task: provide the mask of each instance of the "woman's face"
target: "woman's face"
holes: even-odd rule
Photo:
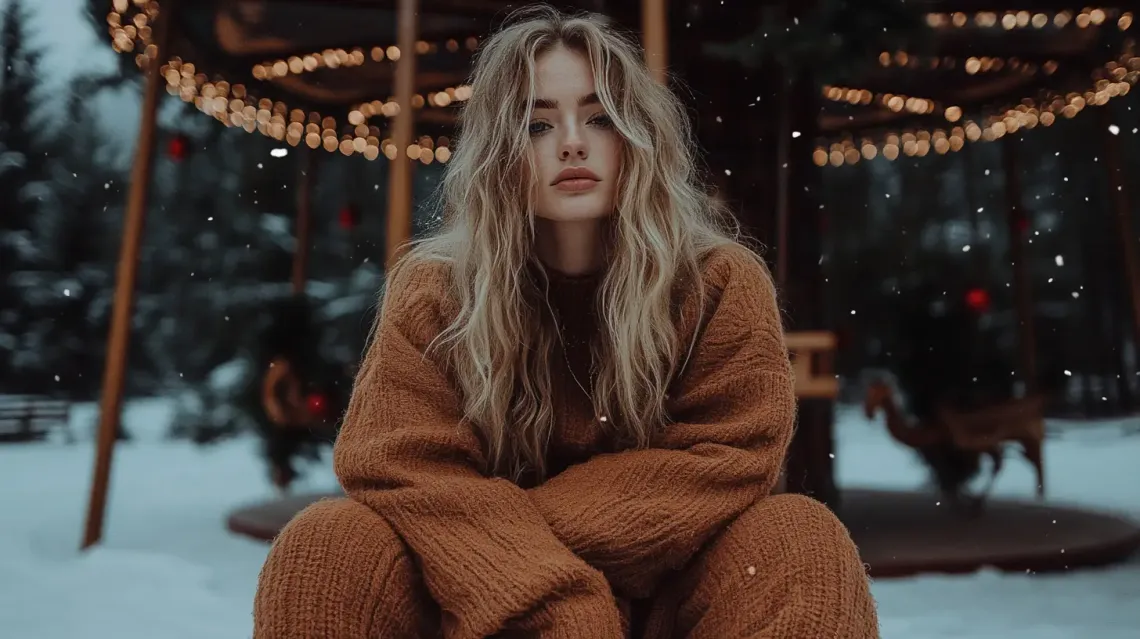
[[[558,45],[536,59],[535,102],[529,128],[533,158],[537,173],[536,213],[538,217],[557,222],[593,220],[608,216],[614,212],[620,159],[620,139],[597,97],[594,77],[588,61],[579,53]]]

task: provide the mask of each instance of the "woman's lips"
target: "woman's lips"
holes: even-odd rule
[[[571,192],[579,192],[589,190],[593,188],[599,183],[597,180],[586,178],[570,178],[559,182],[555,184],[555,188],[562,191]]]

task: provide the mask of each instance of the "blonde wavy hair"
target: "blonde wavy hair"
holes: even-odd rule
[[[598,97],[623,142],[616,209],[612,217],[608,267],[595,300],[600,332],[591,348],[597,368],[591,391],[597,415],[606,415],[619,440],[643,448],[668,420],[664,405],[667,389],[684,364],[693,344],[682,344],[675,325],[677,283],[702,292],[701,261],[712,249],[739,242],[734,219],[704,188],[692,150],[695,144],[682,102],[668,89],[651,78],[638,44],[609,25],[607,18],[593,14],[566,15],[543,5],[514,12],[477,53],[471,80],[473,93],[461,111],[458,140],[439,192],[444,224],[437,234],[415,243],[389,276],[390,282],[415,263],[441,261],[449,264],[457,316],[431,346],[440,351],[461,392],[465,416],[484,437],[489,473],[517,478],[527,474],[545,478],[547,447],[555,424],[551,372],[558,359],[559,339],[545,297],[549,284],[534,252],[533,166],[528,128],[535,91],[536,60],[558,43],[585,56],[593,69]]]

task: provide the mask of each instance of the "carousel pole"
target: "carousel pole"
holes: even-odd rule
[[[148,62],[136,152],[133,164],[123,231],[101,397],[94,468],[85,526],[81,548],[86,549],[98,543],[102,536],[113,453],[120,424],[134,292],[155,147],[157,109],[163,80],[160,74],[160,67],[166,54],[174,0],[166,0],[154,28],[155,56]]]
[[[1027,395],[1034,395],[1037,390],[1035,323],[1030,276],[1026,262],[1024,233],[1026,214],[1022,202],[1022,190],[1017,148],[1020,138],[1006,135],[1002,140],[1010,258],[1013,268],[1013,289],[1015,300],[1015,312],[1018,323],[1018,343],[1021,374]]]
[[[297,198],[296,225],[295,233],[297,242],[293,258],[291,283],[293,296],[299,296],[303,295],[305,288],[311,241],[311,224],[312,192],[315,180],[317,150],[307,149],[301,162],[302,167]]]
[[[412,198],[412,175],[414,158],[409,158],[406,153],[412,142],[414,110],[412,103],[415,85],[415,66],[416,60],[415,43],[417,31],[417,0],[399,0],[397,11],[397,45],[401,54],[396,64],[395,81],[395,98],[400,110],[394,119],[392,140],[396,148],[396,156],[389,165],[388,213],[386,247],[386,261],[389,268],[394,265],[411,236]]]
[[[666,82],[666,71],[668,60],[668,45],[666,0],[641,0],[642,36],[647,65],[654,79],[661,83]]]
[[[779,72],[780,84],[778,96],[779,104],[778,125],[776,203],[776,233],[775,237],[776,255],[775,281],[778,291],[783,291],[788,284],[789,222],[790,162],[792,134],[790,94],[791,89],[788,84],[784,73]]]
[[[1112,116],[1109,105],[1100,109],[1102,133],[1106,157],[1106,165],[1111,193],[1126,275],[1125,279],[1129,291],[1132,320],[1131,324],[1132,336],[1137,352],[1140,352],[1140,259],[1137,254],[1137,237],[1132,226],[1128,188],[1128,184],[1125,180],[1118,135],[1111,132]]]

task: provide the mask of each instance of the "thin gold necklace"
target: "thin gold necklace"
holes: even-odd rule
[[[562,325],[558,318],[558,316],[550,302],[548,292],[544,300],[551,315],[558,338],[563,360],[572,379],[587,399],[598,421],[605,424],[608,420],[605,415],[597,415],[597,406],[591,393],[576,375],[568,357],[566,342],[564,337]],[[596,372],[592,354],[591,353],[590,376],[592,386]]]

